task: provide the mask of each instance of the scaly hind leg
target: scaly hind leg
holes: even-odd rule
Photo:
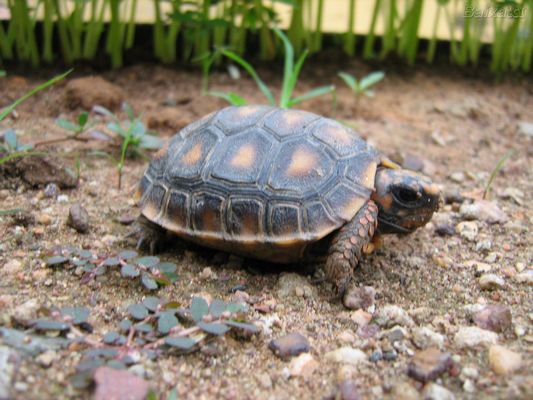
[[[378,208],[372,200],[369,200],[357,213],[351,221],[341,228],[333,238],[329,250],[324,271],[328,280],[336,285],[338,294],[343,297],[343,304],[350,309],[350,307],[346,300],[353,285],[353,272],[363,254],[371,252],[373,247],[371,241],[377,226],[377,218]]]
[[[167,238],[167,234],[166,230],[153,222],[149,220],[143,215],[141,214],[138,219],[137,222],[140,228],[140,236],[137,243],[137,249],[146,248],[149,250],[150,254],[155,254],[159,247],[166,242]]]

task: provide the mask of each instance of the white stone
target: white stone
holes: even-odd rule
[[[489,349],[489,363],[491,368],[496,374],[501,375],[507,375],[521,368],[522,364],[522,358],[521,354],[517,353],[499,345],[492,345]]]
[[[498,339],[498,335],[494,332],[486,330],[476,327],[461,327],[454,337],[455,344],[460,348],[474,348],[478,346],[487,346],[492,344],[496,344]]]
[[[301,376],[305,378],[310,377],[319,365],[317,361],[313,357],[310,353],[302,353],[297,357],[292,359],[289,366],[290,376]]]
[[[329,361],[354,365],[358,365],[367,361],[367,355],[363,351],[351,347],[345,346],[329,352],[325,354],[325,359]]]
[[[501,289],[505,286],[505,282],[504,279],[495,274],[483,274],[479,279],[479,284],[482,290],[492,290]]]
[[[4,265],[2,269],[5,273],[10,275],[14,275],[18,273],[22,270],[22,264],[19,260],[15,259],[13,259],[4,264]]]
[[[435,383],[429,383],[425,385],[422,395],[424,400],[455,400],[455,395],[450,391],[444,387],[439,385]]]
[[[396,305],[386,305],[378,311],[375,319],[377,324],[381,326],[391,327],[395,325],[406,326],[410,326],[414,325],[414,322],[404,309]]]
[[[523,283],[529,285],[529,286],[533,286],[533,269],[529,269],[514,276],[514,280],[519,283]]]
[[[463,238],[469,241],[474,241],[476,238],[478,234],[479,230],[477,223],[474,221],[462,221],[456,225],[456,232]]]
[[[444,345],[445,336],[436,332],[427,327],[418,327],[413,330],[412,334],[413,338],[412,337],[413,342],[417,347],[421,349],[425,349],[429,347],[436,347],[442,349]]]

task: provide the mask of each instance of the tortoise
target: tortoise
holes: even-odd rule
[[[208,247],[256,259],[279,263],[293,263],[305,260],[325,258],[325,275],[336,287],[345,304],[349,287],[353,287],[353,271],[363,254],[371,252],[379,235],[388,233],[407,234],[426,224],[438,208],[441,200],[440,189],[425,176],[401,168],[370,146],[352,130],[333,120],[305,111],[260,105],[231,106],[210,114],[187,126],[171,138],[153,158],[141,179],[136,195],[141,211],[139,222],[142,231],[137,247],[148,246],[153,253],[163,233],[169,232],[183,239]]]

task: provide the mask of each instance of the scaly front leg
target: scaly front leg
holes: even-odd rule
[[[377,218],[378,208],[372,200],[369,200],[357,213],[351,221],[341,228],[334,237],[331,243],[325,267],[325,273],[328,280],[334,283],[340,296],[343,296],[343,304],[349,308],[349,306],[346,301],[350,289],[353,284],[353,270],[357,265],[363,254],[371,252],[373,245],[371,241],[377,226]]]

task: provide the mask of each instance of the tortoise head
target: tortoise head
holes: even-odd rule
[[[432,215],[441,205],[442,199],[440,190],[429,178],[411,171],[400,169],[379,168],[376,174],[375,185],[376,190],[372,196],[372,200],[378,205],[378,232],[383,233],[410,233],[424,225],[431,219]]]

